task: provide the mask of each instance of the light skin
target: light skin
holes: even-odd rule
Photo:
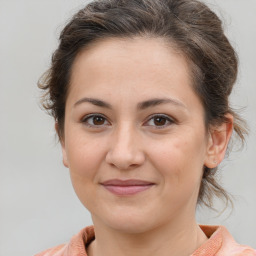
[[[193,90],[189,66],[185,58],[165,43],[163,39],[140,37],[131,39],[106,39],[96,43],[79,54],[74,62],[66,106],[64,135],[61,139],[64,165],[70,169],[71,180],[76,193],[83,205],[90,211],[95,229],[96,238],[87,249],[88,256],[108,256],[113,255],[126,256],[145,255],[178,256],[189,255],[208,239],[195,221],[195,209],[204,166],[212,168],[222,161],[232,132],[232,115],[226,115],[230,122],[206,129],[204,121],[204,109],[198,97]],[[136,179],[148,181],[154,184],[147,190],[129,196],[117,195],[110,192],[100,183],[112,179]]]

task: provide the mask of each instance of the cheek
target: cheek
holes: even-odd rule
[[[96,138],[92,139],[84,134],[80,129],[70,129],[70,132],[66,136],[66,149],[67,157],[69,165],[70,172],[82,177],[82,176],[86,177],[87,176],[92,176],[100,163],[101,163],[101,159],[102,155],[100,151],[99,152],[100,147],[100,143]]]
[[[184,183],[189,184],[194,184],[201,180],[201,177],[204,157],[203,152],[204,152],[203,148],[200,144],[202,141],[196,139],[195,140],[196,136],[179,136],[177,135],[160,143],[154,143],[154,146],[149,146],[152,163],[155,167],[165,179],[170,180],[175,183],[179,186]]]
[[[162,143],[156,146],[153,151],[151,151],[153,165],[160,175],[162,179],[162,199],[165,205],[169,205],[170,211],[175,208],[179,209],[187,205],[193,208],[196,203],[201,182],[202,170],[202,157],[196,148],[198,147],[194,140],[187,139],[180,137],[181,138],[176,137],[168,142]]]
[[[90,209],[91,204],[96,203],[92,201],[95,197],[95,186],[97,179],[97,171],[100,167],[100,154],[98,151],[99,146],[94,143],[90,143],[83,140],[81,138],[78,140],[73,136],[69,144],[67,153],[68,157],[69,165],[70,176],[73,187],[79,199],[84,206],[88,209]]]

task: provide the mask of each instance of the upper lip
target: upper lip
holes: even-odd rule
[[[108,180],[101,183],[103,185],[107,185],[111,186],[109,185],[116,186],[136,186],[149,185],[153,185],[154,183],[149,181],[133,179],[122,180],[118,179],[110,179],[112,180]]]

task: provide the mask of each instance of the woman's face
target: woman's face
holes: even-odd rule
[[[99,42],[80,53],[73,66],[69,92],[66,104],[64,135],[62,143],[64,165],[69,167],[73,186],[79,198],[85,207],[91,212],[94,223],[127,232],[133,233],[146,231],[170,223],[179,223],[193,219],[200,185],[203,167],[209,160],[208,154],[209,140],[204,124],[204,112],[201,102],[192,89],[191,81],[188,64],[184,57],[176,52],[171,47],[167,47],[161,39],[138,38],[134,39],[110,39]]]

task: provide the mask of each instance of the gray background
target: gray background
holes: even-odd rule
[[[38,79],[49,65],[51,55],[57,44],[57,37],[67,19],[87,1],[81,0],[0,0],[0,151],[0,256],[20,256],[31,255],[42,250],[67,241],[83,227],[91,224],[90,215],[80,203],[73,191],[69,177],[68,170],[62,166],[60,147],[55,139],[53,120],[42,111],[39,106],[39,92],[36,85]],[[198,221],[202,223],[226,225],[238,242],[256,247],[255,231],[256,227],[256,188],[255,184],[256,176],[255,166],[256,152],[256,118],[255,114],[256,106],[256,61],[256,0],[208,0],[209,5],[220,14],[224,22],[227,34],[240,56],[240,69],[239,78],[232,96],[233,106],[240,107],[247,106],[242,115],[248,120],[251,130],[246,149],[241,152],[234,153],[223,163],[222,180],[223,184],[235,197],[235,208],[232,212],[228,210],[220,216],[213,212],[201,208],[198,213]]]

